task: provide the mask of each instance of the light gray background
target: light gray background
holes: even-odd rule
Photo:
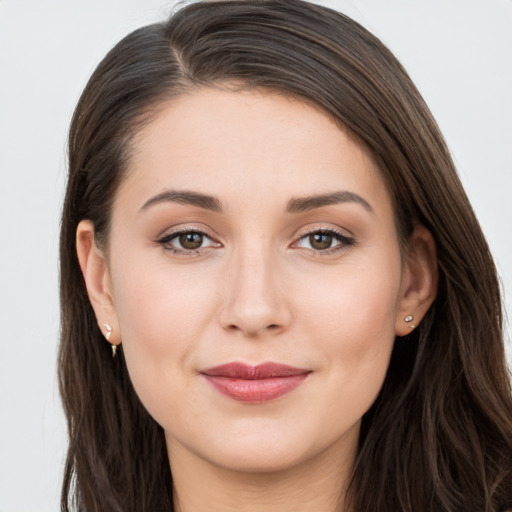
[[[85,82],[103,55],[123,36],[138,26],[164,18],[174,4],[160,0],[49,0],[0,0],[0,512],[58,511],[59,488],[66,442],[65,426],[56,385],[55,364],[59,323],[57,258],[59,217],[66,171],[65,141],[71,113]],[[445,135],[498,264],[507,294],[507,310],[511,312],[512,272],[512,245],[511,240],[512,194],[512,0],[351,0],[331,0],[323,3],[347,13],[378,35],[395,52],[419,87]]]

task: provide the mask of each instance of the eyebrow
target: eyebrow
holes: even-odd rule
[[[358,204],[370,213],[374,213],[374,211],[370,204],[362,197],[355,193],[348,191],[340,191],[336,192],[303,197],[293,198],[288,202],[286,209],[286,213],[299,213],[326,206],[350,202]]]
[[[140,211],[146,210],[152,206],[158,204],[168,202],[194,206],[216,212],[222,212],[222,208],[218,199],[212,196],[190,191],[182,191],[166,190],[148,199],[140,209]]]
[[[331,205],[342,203],[352,202],[360,205],[369,212],[373,213],[374,211],[370,204],[362,197],[350,191],[340,191],[336,192],[303,197],[293,198],[288,202],[285,213],[299,213]],[[141,212],[156,204],[171,202],[193,206],[220,213],[222,212],[221,203],[216,197],[196,192],[188,191],[182,191],[166,190],[147,200],[140,209]]]

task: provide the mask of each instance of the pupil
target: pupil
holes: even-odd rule
[[[186,249],[197,249],[201,247],[203,240],[203,235],[196,233],[184,233],[179,236],[179,240],[182,247]]]
[[[309,236],[311,246],[315,249],[327,249],[331,247],[332,243],[332,235],[317,233]]]

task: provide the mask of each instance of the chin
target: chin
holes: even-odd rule
[[[359,432],[359,422],[344,430],[318,429],[317,422],[301,422],[297,417],[295,421],[278,423],[275,419],[249,423],[243,421],[225,428],[213,429],[199,439],[189,439],[183,446],[189,453],[193,451],[198,458],[207,461],[215,467],[234,472],[259,475],[296,470],[310,463],[315,459],[319,461],[333,452],[341,454],[350,446],[356,446]]]
[[[211,463],[226,470],[250,474],[261,474],[281,472],[297,467],[306,462],[312,456],[303,444],[297,442],[295,445],[290,443],[272,443],[268,442],[260,443],[256,440],[250,445],[237,445],[227,448],[223,445],[219,450],[205,455],[209,459]]]

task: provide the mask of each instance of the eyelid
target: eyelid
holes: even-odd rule
[[[172,229],[165,232],[156,239],[155,243],[168,251],[179,255],[190,256],[205,252],[213,248],[218,248],[224,246],[216,237],[211,235],[206,230],[193,226],[184,226]],[[320,226],[307,229],[296,235],[294,241],[291,245],[292,248],[302,249],[321,256],[326,256],[330,254],[344,250],[355,243],[353,235],[346,233],[346,230],[337,229],[333,227]],[[196,233],[209,240],[210,244],[205,247],[200,247],[196,249],[191,249],[175,247],[171,245],[171,241],[186,233]],[[313,234],[323,234],[332,236],[338,243],[332,247],[324,249],[320,249],[301,247],[298,244],[304,239]]]
[[[294,248],[304,249],[312,252],[318,255],[322,256],[345,250],[348,246],[354,245],[355,240],[353,235],[345,233],[339,229],[328,227],[318,227],[311,228],[301,233],[290,246]],[[318,249],[297,247],[297,244],[302,240],[307,237],[317,233],[330,235],[334,237],[339,243],[332,247],[325,249]]]
[[[193,226],[185,226],[168,231],[161,235],[157,238],[156,243],[161,246],[166,250],[177,254],[188,255],[192,255],[214,248],[222,247],[222,244],[216,240],[217,239],[204,230]],[[197,249],[190,249],[174,247],[170,246],[171,241],[186,233],[193,233],[198,234],[211,241],[211,245],[205,247],[201,247]]]

